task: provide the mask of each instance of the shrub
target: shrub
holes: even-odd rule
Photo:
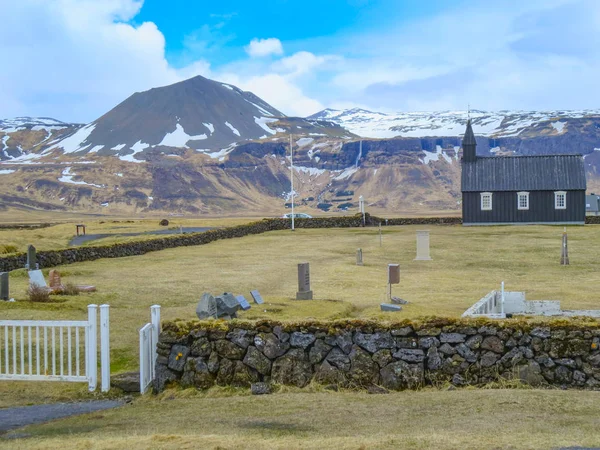
[[[63,288],[61,292],[62,295],[66,295],[73,296],[79,295],[80,291],[78,287],[72,283],[67,283]]]
[[[166,219],[162,219],[159,223],[160,226],[167,226],[169,225],[169,221]]]
[[[50,292],[47,288],[40,286],[36,284],[30,284],[30,285],[27,291],[27,295],[28,299],[32,302],[50,302]]]

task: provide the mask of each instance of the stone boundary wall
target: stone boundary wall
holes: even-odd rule
[[[41,268],[46,268],[78,262],[89,261],[104,258],[115,258],[129,256],[141,255],[149,252],[185,246],[202,245],[219,240],[240,237],[272,231],[289,229],[291,225],[290,219],[267,219],[238,226],[206,231],[201,233],[192,233],[139,241],[120,243],[104,246],[77,247],[59,250],[41,251],[37,252],[37,257]],[[300,219],[295,220],[295,228],[335,228],[362,227],[362,216],[358,214],[353,216]],[[408,225],[459,225],[463,222],[461,217],[432,217],[428,218],[397,218],[387,219],[387,226]],[[22,268],[26,265],[26,253],[21,253],[0,258],[0,272],[6,272]],[[366,213],[366,226],[386,226],[386,219],[373,216]],[[585,222],[590,224],[600,224],[600,216],[588,216]]]
[[[395,324],[373,321],[345,320],[290,324],[265,321],[217,321],[165,322],[158,343],[158,355],[154,385],[155,392],[161,392],[168,384],[205,389],[217,384],[246,387],[256,382],[262,382],[303,387],[312,382],[343,387],[367,387],[375,385],[393,390],[410,389],[428,385],[454,384],[480,386],[505,379],[519,379],[532,385],[600,389],[600,323],[596,321],[557,321],[548,323],[507,320],[499,322],[476,320],[433,319],[428,322],[405,321]]]
[[[139,241],[120,243],[104,246],[77,247],[59,250],[43,251],[37,251],[37,259],[41,268],[46,268],[78,262],[89,261],[104,258],[114,258],[139,255],[154,251],[186,246],[202,245],[219,240],[240,237],[272,231],[289,229],[291,225],[290,219],[265,219],[260,221],[237,226],[212,230],[200,233],[192,233]],[[296,219],[295,228],[334,228],[357,227],[362,226],[362,215],[353,216],[303,219]],[[451,224],[460,223],[460,218],[409,218],[407,219],[391,219],[387,222],[391,225],[438,224],[438,223]],[[25,267],[26,261],[26,253],[21,253],[0,258],[0,272],[7,272]],[[378,225],[381,221],[385,226],[385,219],[380,219],[366,214],[367,225]]]

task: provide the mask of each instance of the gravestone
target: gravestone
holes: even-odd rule
[[[389,304],[383,303],[381,304],[380,305],[381,311],[390,312],[398,312],[402,310],[401,306],[393,304]]]
[[[54,290],[63,288],[60,274],[57,270],[53,269],[49,271],[49,287]]]
[[[215,298],[209,293],[204,293],[201,298],[197,306],[196,313],[199,319],[202,320],[210,318],[217,318],[217,307]]]
[[[7,272],[4,272],[0,273],[0,300],[4,300],[5,301],[9,300],[9,273]]]
[[[296,295],[296,300],[313,300],[313,293],[310,287],[310,272],[309,263],[299,263],[298,266],[298,291]]]
[[[253,299],[256,304],[263,304],[264,302],[264,301],[261,295],[258,290],[252,290],[251,293],[251,295]]]
[[[26,268],[29,270],[35,270],[39,269],[39,265],[37,263],[37,259],[36,250],[34,246],[33,245],[29,245],[27,249],[27,259]]]
[[[243,295],[237,295],[236,298],[239,304],[244,311],[248,310],[252,307]]]
[[[241,307],[238,301],[235,296],[230,293],[224,293],[223,295],[214,297],[216,301],[217,307],[217,318],[236,318],[236,313]]]
[[[420,261],[431,260],[430,253],[430,242],[429,231],[417,231],[417,253],[415,261]]]
[[[566,229],[566,227],[565,227],[562,238],[562,250],[560,264],[563,265],[569,265],[568,246],[568,239]]]
[[[388,284],[390,285],[395,284],[399,284],[400,282],[400,268],[399,264],[388,264]]]
[[[362,266],[363,264],[363,253],[361,248],[359,248],[358,250],[357,248],[356,263],[357,265]]]
[[[38,269],[39,270],[32,270],[28,271],[29,278],[30,282],[30,286],[35,284],[39,287],[47,288],[48,286],[44,278],[42,271]]]

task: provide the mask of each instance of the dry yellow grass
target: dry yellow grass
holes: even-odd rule
[[[403,392],[386,395],[369,395],[365,393],[287,393],[261,397],[239,396],[213,398],[192,393],[190,398],[165,395],[158,399],[142,399],[122,408],[25,428],[18,432],[32,436],[26,439],[0,441],[1,448],[36,448],[40,449],[85,448],[103,449],[114,448],[142,449],[149,448],[175,449],[184,448],[239,449],[316,449],[327,448],[346,449],[387,448],[444,449],[475,449],[498,448],[533,449],[579,446],[588,447],[600,445],[597,419],[600,413],[600,392],[517,390],[471,390],[441,391],[429,390],[418,392]]]

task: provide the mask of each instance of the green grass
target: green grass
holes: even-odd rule
[[[521,390],[467,390],[443,391],[430,390],[382,395],[369,395],[363,392],[290,392],[258,397],[220,393],[215,395],[186,391],[166,393],[157,398],[143,398],[121,408],[62,420],[18,430],[26,439],[0,441],[0,448],[110,448],[144,449],[149,448],[177,449],[183,448],[232,449],[318,449],[325,448],[348,449],[387,449],[404,448],[427,449],[476,449],[499,448],[532,449],[580,446],[590,447],[600,445],[597,419],[600,414],[600,392]]]

